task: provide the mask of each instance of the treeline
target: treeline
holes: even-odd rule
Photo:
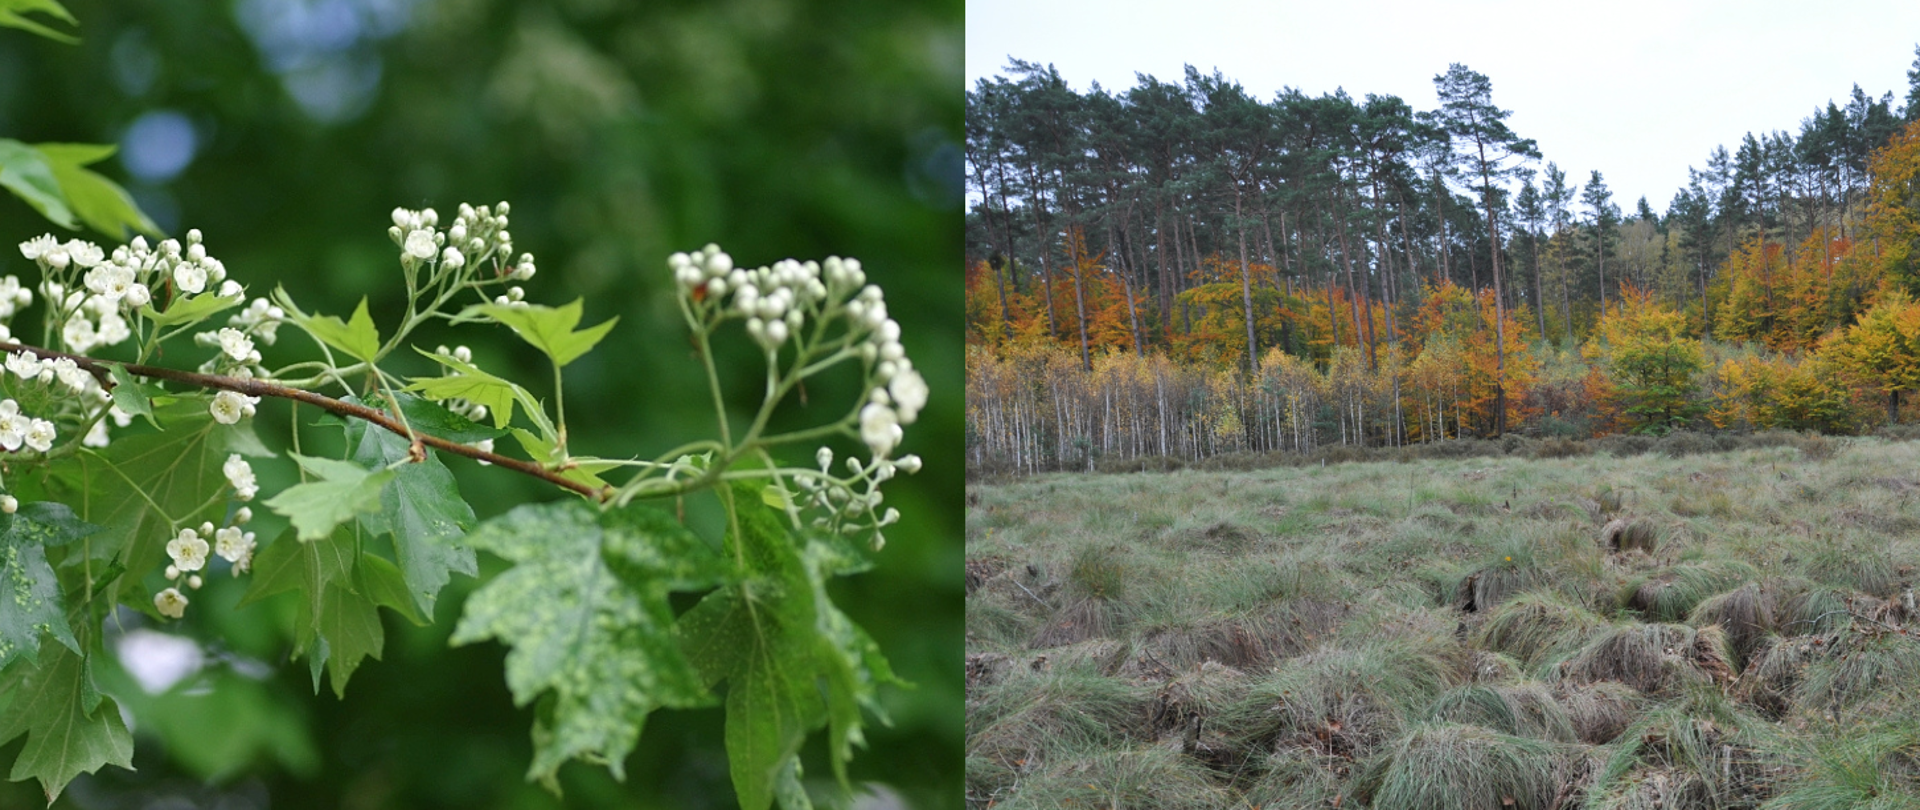
[[[1737,150],[1717,149],[1661,216],[1643,200],[1623,216],[1596,170],[1578,187],[1552,162],[1536,175],[1537,147],[1507,130],[1486,78],[1457,64],[1437,79],[1443,108],[1419,113],[1395,97],[1279,93],[1270,104],[1250,98],[1236,83],[1189,69],[1182,85],[1145,77],[1126,93],[1073,93],[1055,71],[1023,62],[969,93],[968,315],[970,442],[975,457],[1033,469],[1100,454],[1201,456],[1239,450],[1302,449],[1329,442],[1382,445],[1509,432],[1566,435],[1629,429],[1660,431],[1706,419],[1717,425],[1857,429],[1878,397],[1896,419],[1903,383],[1889,382],[1885,359],[1834,349],[1863,312],[1897,291],[1919,288],[1920,134],[1903,122],[1920,114],[1920,59],[1903,109],[1854,89],[1848,103],[1817,109],[1797,134],[1749,135]],[[1695,358],[1685,381],[1654,407],[1619,352],[1657,320],[1671,350]],[[1798,382],[1817,378],[1833,398],[1814,416],[1771,402]]]

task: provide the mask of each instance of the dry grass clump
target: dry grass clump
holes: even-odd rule
[[[1641,714],[1645,700],[1639,692],[1624,684],[1610,680],[1586,684],[1560,683],[1555,686],[1554,693],[1570,723],[1578,740],[1593,745],[1602,745],[1613,742]]]
[[[1559,665],[1559,677],[1581,684],[1615,680],[1647,694],[1672,692],[1685,684],[1724,683],[1732,677],[1724,633],[1716,627],[1696,628],[1673,624],[1635,624],[1617,626],[1596,636],[1570,659]]]
[[[1636,550],[1650,554],[1655,550],[1657,543],[1657,530],[1652,522],[1644,518],[1615,518],[1604,526],[1600,534],[1600,545],[1610,552],[1623,552]]]
[[[1029,646],[1036,650],[1073,644],[1088,640],[1113,636],[1124,623],[1124,609],[1120,604],[1105,598],[1088,597],[1078,599],[1056,610],[1034,637]]]
[[[1702,600],[1688,615],[1687,622],[1697,627],[1717,624],[1726,634],[1736,665],[1743,667],[1752,654],[1775,629],[1771,606],[1762,595],[1758,584],[1750,582],[1737,589]]]
[[[1076,668],[1065,667],[1036,672],[1027,667],[1014,667],[995,683],[982,688],[978,697],[967,702],[967,755],[968,793],[984,796],[996,796],[1027,774],[1033,773],[1055,758],[1117,746],[1137,736],[1149,699],[1143,689],[1125,681]]]
[[[1572,652],[1580,647],[1592,633],[1606,626],[1606,620],[1552,591],[1534,591],[1519,595],[1495,608],[1477,631],[1474,640],[1477,645],[1509,654],[1530,667],[1538,667],[1552,659]]]
[[[1770,752],[1779,749],[1782,739],[1766,721],[1738,710],[1716,689],[1694,689],[1644,715],[1621,735],[1605,767],[1593,786],[1588,802],[1591,807],[1656,807],[1709,810],[1731,807],[1755,807],[1771,794],[1782,770],[1780,760]]]
[[[1770,637],[1755,651],[1744,668],[1732,692],[1732,696],[1772,719],[1780,719],[1792,709],[1795,690],[1808,665],[1825,656],[1828,639],[1819,635]]]
[[[1208,771],[1189,757],[1163,747],[1149,746],[1117,750],[1090,750],[1069,758],[1057,759],[1021,781],[1018,790],[999,800],[989,800],[997,810],[1052,810],[1065,807],[1111,808],[1165,808],[1169,810],[1214,810],[1237,805],[1231,793],[1211,779]]]
[[[1904,578],[1891,554],[1882,547],[1865,547],[1856,543],[1836,543],[1819,546],[1807,561],[1803,569],[1806,576],[1826,586],[1886,597],[1898,594]]]
[[[1282,748],[1266,757],[1259,777],[1246,791],[1243,798],[1247,806],[1277,810],[1295,808],[1318,808],[1339,807],[1347,801],[1346,781],[1356,764],[1346,757],[1323,755],[1299,748]]]
[[[1838,632],[1852,623],[1845,594],[1803,579],[1794,579],[1779,584],[1773,589],[1774,614],[1778,631],[1786,635],[1820,635]]]
[[[1854,808],[1920,808],[1920,729],[1908,722],[1808,739],[1803,749],[1794,752],[1790,760],[1798,765],[1797,772],[1782,781],[1778,794],[1765,806],[1770,810],[1850,810]]]
[[[1840,632],[1815,645],[1821,650],[1820,659],[1809,664],[1793,693],[1796,708],[1838,719],[1843,716],[1888,716],[1901,708],[1910,708],[1913,701],[1920,696],[1920,640],[1905,634],[1888,632],[1874,625],[1872,630]]]
[[[1276,670],[1254,682],[1247,702],[1235,710],[1234,727],[1241,730],[1243,744],[1262,747],[1297,747],[1322,755],[1360,759],[1397,734],[1406,719],[1427,705],[1455,680],[1455,664],[1437,650],[1390,637],[1351,646],[1328,647],[1282,662]]]
[[[1729,560],[1710,560],[1684,563],[1630,579],[1621,594],[1621,603],[1651,622],[1680,622],[1701,602],[1710,596],[1723,592],[1757,576],[1756,570],[1747,563]]]
[[[1577,733],[1566,711],[1545,684],[1535,681],[1503,685],[1467,685],[1445,692],[1428,707],[1427,716],[1428,721],[1477,725],[1510,735],[1555,742],[1571,742],[1577,739]]]
[[[1229,731],[1216,719],[1229,708],[1245,702],[1249,679],[1239,670],[1212,661],[1163,682],[1150,705],[1146,726],[1148,738],[1161,746],[1194,756],[1217,770],[1237,771],[1248,753],[1231,743]]]
[[[1300,654],[1318,645],[1347,616],[1348,608],[1338,603],[1306,599],[1294,600],[1243,616],[1207,618],[1189,625],[1154,627],[1141,635],[1135,666],[1148,673],[1158,667],[1178,672],[1209,661],[1245,670],[1264,669],[1276,660]]]
[[[1541,741],[1504,734],[1476,725],[1438,723],[1415,725],[1391,745],[1356,781],[1356,795],[1378,808],[1418,808],[1424,810],[1548,810],[1556,795],[1556,766],[1553,746]]]

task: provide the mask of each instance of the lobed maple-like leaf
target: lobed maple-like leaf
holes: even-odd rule
[[[94,772],[109,764],[131,769],[132,739],[116,704],[98,693],[92,681],[87,660],[75,652],[54,647],[53,654],[35,666],[13,666],[0,675],[0,694],[11,696],[0,716],[0,745],[25,733],[26,740],[8,777],[13,780],[39,779],[50,804],[78,774]]]
[[[471,577],[478,574],[474,550],[457,542],[473,525],[476,517],[470,505],[461,498],[451,472],[430,449],[423,461],[398,465],[394,476],[379,492],[380,510],[359,514],[360,523],[372,534],[391,534],[398,565],[411,598],[423,615],[432,616],[435,599],[454,571]],[[411,446],[406,438],[356,419],[344,423],[352,461],[369,468],[382,469],[409,457]],[[417,397],[400,393],[401,410],[414,430],[447,438],[452,433],[469,442],[495,433]]]
[[[699,539],[660,510],[638,505],[602,510],[578,500],[519,507],[479,525],[467,542],[516,564],[470,597],[451,642],[465,644],[491,638],[510,645],[505,678],[519,706],[540,701],[533,732],[536,751],[527,776],[556,789],[555,772],[569,758],[604,763],[617,778],[624,778],[623,758],[633,749],[647,715],[657,707],[693,707],[713,702],[698,672],[685,660],[673,636],[673,614],[666,598],[670,591],[709,588],[723,579],[728,567]]]
[[[65,544],[98,531],[99,527],[80,521],[66,505],[49,502],[22,504],[15,515],[0,514],[0,669],[20,657],[31,663],[36,662],[42,633],[49,635],[76,653],[81,650],[69,624],[57,577],[46,556],[46,547]]]
[[[376,555],[361,553],[357,527],[347,523],[323,538],[300,542],[291,528],[255,555],[251,586],[238,605],[245,606],[265,598],[290,591],[300,594],[295,625],[295,656],[306,656],[317,693],[323,668],[330,670],[333,690],[341,698],[352,674],[366,657],[381,658],[385,636],[376,608],[386,606],[417,623],[423,622],[399,570],[390,562]]]
[[[865,561],[837,537],[815,534],[796,539],[784,526],[784,513],[763,504],[757,489],[736,485],[734,496],[739,531],[729,536],[728,551],[744,568],[741,581],[714,591],[681,618],[676,628],[688,657],[711,683],[727,680],[726,741],[733,783],[743,810],[764,810],[781,792],[782,772],[797,754],[808,732],[828,726],[833,764],[842,783],[852,744],[861,743],[861,708],[880,713],[874,697],[878,682],[897,682],[872,640],[829,602],[824,586],[833,576],[865,569]]]

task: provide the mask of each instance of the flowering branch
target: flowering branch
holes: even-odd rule
[[[42,360],[65,358],[94,376],[108,391],[114,387],[109,368],[119,365],[129,373],[149,378],[177,382],[205,389],[229,391],[246,396],[267,396],[312,404],[336,415],[364,420],[409,440],[413,447],[411,455],[415,461],[424,460],[426,446],[516,471],[573,491],[598,502],[607,501],[614,494],[611,487],[596,488],[567,478],[538,464],[500,455],[486,450],[413,431],[381,410],[258,379],[224,376],[94,358],[0,340],[0,353],[26,352]]]

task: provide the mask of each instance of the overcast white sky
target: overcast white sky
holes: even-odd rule
[[[967,83],[1001,72],[1010,56],[1054,66],[1078,92],[1095,82],[1112,91],[1134,86],[1136,72],[1178,82],[1187,63],[1209,74],[1216,68],[1265,101],[1287,85],[1316,96],[1342,87],[1357,100],[1369,93],[1398,95],[1420,111],[1437,107],[1432,78],[1456,61],[1490,77],[1495,104],[1514,113],[1508,123],[1517,134],[1537,140],[1544,156],[1581,184],[1598,168],[1622,208],[1630,212],[1642,194],[1660,212],[1717,144],[1735,149],[1744,133],[1783,129],[1798,134],[1801,121],[1832,99],[1843,106],[1854,83],[1875,98],[1891,90],[1896,114],[1905,98],[1920,31],[1920,0],[1824,4],[1722,0],[1713,2],[1626,0],[1591,2],[1364,0],[1356,2],[1232,2],[1228,0],[967,0]]]

